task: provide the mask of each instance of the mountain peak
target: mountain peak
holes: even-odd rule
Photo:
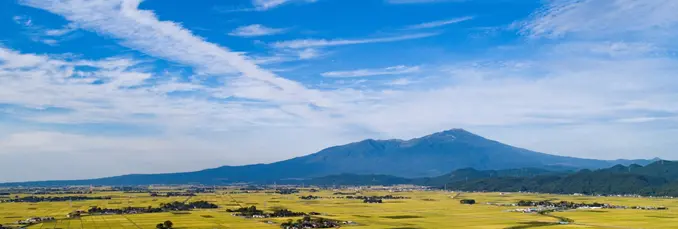
[[[438,132],[428,135],[429,136],[447,135],[460,134],[467,134],[471,133],[463,129],[458,128],[454,128],[452,129],[446,130]]]
[[[458,128],[454,128],[452,129],[451,129],[439,132],[423,137],[424,138],[448,139],[450,140],[462,138],[481,138],[481,137],[468,131],[464,129]]]
[[[458,133],[471,134],[470,132],[462,128],[454,128],[440,132],[441,133]]]
[[[476,135],[466,130],[457,128],[443,131],[422,137],[408,140],[379,140],[369,139],[344,145],[330,147],[313,154],[268,164],[260,164],[240,166],[227,166],[194,172],[120,176],[108,178],[62,182],[34,182],[29,184],[41,186],[58,184],[79,185],[84,184],[107,185],[186,184],[190,183],[213,184],[221,184],[239,182],[266,182],[284,179],[292,179],[318,177],[344,173],[357,174],[381,174],[404,177],[422,177],[439,176],[448,171],[465,168],[452,174],[459,178],[496,176],[497,172],[478,172],[488,170],[520,169],[508,174],[517,174],[522,175],[535,173],[518,168],[591,168],[598,169],[616,164],[623,164],[615,168],[623,172],[628,171],[628,167],[621,166],[637,162],[628,160],[607,161],[567,157],[545,154],[514,147]],[[678,166],[678,162],[660,161],[648,166],[647,171],[665,171],[669,166]],[[632,165],[632,172],[639,169]],[[582,170],[582,173],[593,172],[590,170]]]

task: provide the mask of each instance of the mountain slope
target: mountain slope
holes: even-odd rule
[[[447,174],[435,177],[417,178],[405,178],[387,175],[370,175],[348,174],[342,174],[311,178],[307,179],[283,180],[278,181],[277,184],[312,185],[326,186],[343,185],[386,185],[409,184],[428,186],[442,186],[447,183],[463,181],[471,181],[489,178],[504,177],[534,177],[540,175],[564,175],[575,172],[571,171],[554,171],[542,169],[531,168],[498,170],[478,170],[471,168],[465,168],[453,171]]]
[[[443,186],[451,183],[465,181],[471,181],[483,179],[506,177],[512,178],[523,177],[532,177],[544,175],[564,175],[569,173],[573,173],[573,171],[555,171],[543,169],[531,168],[497,170],[478,170],[471,168],[467,168],[463,169],[459,169],[447,174],[435,177],[414,179],[412,183],[427,186]]]
[[[161,184],[186,184],[190,183],[213,184],[220,184],[238,182],[250,182],[263,183],[286,179],[310,178],[347,173],[356,174],[381,174],[409,178],[439,176],[455,169],[470,168],[481,170],[493,170],[523,168],[557,168],[566,169],[610,167],[617,162],[550,155],[514,147],[476,135],[462,129],[453,129],[410,140],[367,140],[328,148],[314,154],[269,164],[261,164],[241,166],[226,166],[194,172],[144,175],[129,175],[97,179],[74,181],[29,182],[9,184],[5,185],[130,185]],[[632,161],[641,163],[644,161]]]
[[[592,171],[587,169],[568,175],[558,174],[529,177],[501,177],[481,179],[469,181],[448,180],[447,187],[454,189],[470,191],[523,191],[549,193],[556,193],[613,194],[634,194],[660,196],[678,196],[678,162],[664,161],[658,161],[645,166],[635,165],[626,166],[618,165],[609,168]],[[434,186],[442,187],[443,183],[438,183]]]

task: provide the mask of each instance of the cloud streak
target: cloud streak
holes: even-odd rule
[[[292,2],[303,2],[312,3],[318,1],[316,0],[252,0],[252,4],[254,5],[255,9],[256,10],[263,11],[278,7],[284,4]]]
[[[272,28],[264,26],[260,24],[251,24],[253,25],[243,26],[239,27],[228,34],[232,36],[247,37],[252,37],[265,36],[279,34],[285,32],[286,29]]]
[[[415,4],[432,3],[451,2],[458,2],[467,1],[465,0],[386,0],[384,1],[390,4]]]
[[[306,39],[286,41],[277,42],[271,45],[276,48],[288,48],[297,49],[301,48],[324,47],[333,46],[354,45],[358,44],[379,43],[393,42],[409,40],[425,38],[435,36],[440,34],[438,33],[419,33],[413,34],[389,37],[376,38],[360,39],[334,39],[330,40],[324,39]]]
[[[256,99],[271,100],[291,102],[303,102],[322,103],[322,99],[316,92],[307,89],[299,83],[279,77],[271,72],[262,69],[243,55],[216,44],[207,42],[193,34],[176,23],[168,21],[159,21],[153,12],[138,9],[141,0],[95,0],[91,1],[79,0],[49,0],[45,1],[25,0],[22,3],[62,15],[85,29],[91,30],[120,39],[122,44],[153,56],[193,66],[198,69],[209,74],[224,75],[242,75],[260,86],[261,90],[257,91],[245,88],[235,88],[230,92],[232,96],[238,96]]]
[[[550,2],[539,11],[533,14],[532,19],[517,24],[523,34],[533,37],[541,37],[554,38],[569,35],[590,36],[607,37],[613,34],[631,33],[636,32],[650,33],[657,35],[672,33],[678,25],[678,2],[670,0],[611,0],[607,1],[591,0],[555,0]]]
[[[256,65],[317,58],[323,55],[323,47],[389,42],[430,37],[434,33],[357,39],[317,39],[285,41],[273,44],[273,58],[266,60],[256,52],[246,55],[229,49],[227,43],[215,44],[196,36],[178,23],[160,20],[153,12],[139,9],[139,1],[79,0],[23,0],[19,2],[61,15],[80,29],[90,31],[145,54],[143,60],[128,56],[123,57],[85,58],[75,50],[47,55],[28,52],[17,47],[0,47],[0,150],[0,180],[88,178],[79,173],[54,168],[55,163],[76,171],[96,171],[89,176],[106,176],[130,173],[185,171],[230,164],[270,162],[314,152],[324,147],[368,138],[410,138],[453,127],[467,128],[484,136],[531,149],[564,155],[596,158],[639,157],[638,151],[670,159],[678,145],[670,136],[678,135],[678,82],[674,77],[678,71],[678,61],[670,51],[673,20],[658,4],[671,9],[673,2],[614,0],[634,7],[610,5],[604,1],[551,1],[563,7],[545,6],[545,13],[538,13],[520,24],[525,36],[554,39],[550,41],[535,40],[513,46],[511,51],[497,47],[487,47],[488,56],[444,56],[433,63],[422,63],[426,68],[400,64],[421,56],[405,56],[409,59],[369,61],[373,53],[357,53],[366,68],[334,71],[335,66],[348,66],[340,59],[312,65],[283,78]],[[152,56],[192,67],[196,73],[176,72],[156,64]],[[49,171],[39,171],[11,162],[28,160]],[[616,15],[632,18],[650,17],[650,21],[634,21]],[[581,28],[572,28],[571,21],[582,24]],[[90,157],[104,158],[100,161],[82,160]],[[378,75],[395,77],[369,77]]]
[[[410,66],[399,65],[385,68],[377,69],[363,69],[348,71],[339,71],[327,72],[320,74],[325,77],[336,78],[361,77],[371,76],[386,75],[397,75],[413,73],[420,71],[420,66],[414,66],[410,67]]]
[[[455,18],[447,20],[443,20],[428,22],[415,25],[407,26],[406,29],[422,29],[435,28],[458,23],[470,20],[471,20],[475,17],[468,16],[464,17]]]

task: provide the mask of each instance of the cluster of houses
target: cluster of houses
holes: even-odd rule
[[[350,221],[343,221],[345,222],[318,217],[322,213],[312,212],[308,213],[300,212],[294,212],[287,209],[277,209],[272,212],[268,213],[258,209],[254,205],[249,207],[243,207],[236,209],[227,209],[226,212],[231,212],[233,216],[262,219],[265,218],[275,218],[282,217],[286,218],[291,217],[298,217],[303,216],[303,218],[295,221],[291,219],[279,226],[284,229],[300,229],[323,228],[338,228],[342,225],[358,225],[354,222]],[[265,221],[270,224],[275,223],[272,221]]]
[[[71,187],[15,187],[3,189],[0,189],[0,195],[9,195],[9,193],[18,194],[46,195],[54,194],[59,195],[70,195],[87,194],[91,194],[91,187],[87,186],[75,186]]]
[[[67,218],[71,219],[80,218],[84,212],[85,214],[86,212],[81,210],[77,210],[72,212],[71,212],[66,215]]]
[[[384,195],[386,196],[347,196],[344,198],[349,199],[356,199],[363,200],[364,203],[383,203],[383,200],[386,199],[392,200],[393,199],[410,199],[410,197],[398,196],[388,195]]]
[[[668,210],[668,208],[664,206],[655,207],[651,206],[633,206],[629,208],[631,209],[644,210]]]
[[[26,196],[22,197],[16,197],[11,199],[1,200],[0,202],[26,202],[30,203],[45,202],[60,202],[68,201],[91,200],[98,200],[111,199],[111,197],[88,196],[49,196],[45,197],[41,196]]]
[[[322,218],[313,218],[309,216],[306,216],[296,221],[290,220],[287,222],[281,224],[281,228],[286,229],[300,229],[323,228],[339,228],[343,224],[356,224],[351,221],[346,221],[342,223],[338,221]]]
[[[509,210],[509,212],[527,213],[536,213],[545,211],[549,210],[548,208],[534,207],[532,208],[521,208]]]
[[[17,224],[23,225],[27,225],[38,224],[44,222],[54,221],[56,219],[53,217],[33,217],[23,220],[21,220],[17,221]]]
[[[409,185],[394,185],[392,186],[358,186],[342,187],[342,189],[335,189],[333,190],[338,190],[351,189],[357,191],[369,190],[370,191],[376,191],[399,192],[403,192],[424,191],[428,191],[433,189],[430,187],[425,186]]]
[[[321,213],[313,212],[308,213],[300,212],[294,212],[287,209],[277,209],[272,212],[268,213],[256,208],[256,206],[251,206],[249,207],[243,207],[236,209],[227,209],[226,212],[231,212],[233,216],[237,216],[247,218],[270,218],[291,217],[310,216],[314,216],[321,215]]]
[[[410,199],[410,197],[400,196],[387,195],[383,196],[346,196],[347,199]]]
[[[163,194],[155,192],[151,192],[150,195],[150,196],[155,197],[163,196],[164,197],[183,196],[188,197],[196,196],[196,194],[192,192],[168,192]]]
[[[297,193],[299,193],[299,190],[297,189],[289,188],[278,188],[280,189],[276,189],[275,193],[286,195]]]
[[[608,209],[628,209],[651,210],[668,210],[668,208],[663,206],[657,207],[647,207],[635,206],[629,207],[627,206],[615,205],[604,203],[578,203],[566,201],[555,202],[547,201],[528,201],[522,200],[517,203],[513,204],[501,204],[487,203],[492,205],[501,206],[514,206],[527,207],[525,208],[520,208],[509,211],[513,212],[530,213],[535,213],[547,211],[561,211],[578,209],[583,210]]]

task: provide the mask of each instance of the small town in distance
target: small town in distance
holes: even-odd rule
[[[513,228],[554,227],[568,225],[602,228],[606,225],[636,225],[647,217],[656,218],[643,227],[669,228],[674,223],[670,220],[677,205],[673,197],[665,196],[561,194],[548,194],[524,192],[477,192],[453,190],[413,185],[364,186],[240,185],[218,186],[186,185],[154,186],[81,186],[41,188],[3,188],[0,200],[3,228],[47,227],[52,228],[97,228],[102,226],[114,228],[269,228],[332,228],[345,227],[368,228],[391,228],[394,224],[425,228],[435,228],[439,225],[449,225],[446,220],[455,220],[454,227],[464,227],[482,224],[490,228]]]

